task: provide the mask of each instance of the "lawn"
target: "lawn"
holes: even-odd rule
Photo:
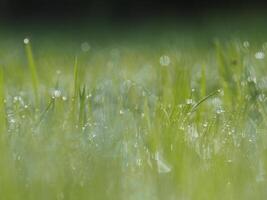
[[[266,61],[267,45],[266,28],[260,25],[251,24],[220,26],[215,23],[201,29],[193,26],[175,27],[170,25],[133,28],[127,31],[127,28],[76,28],[13,27],[3,28],[0,37],[0,199],[7,200],[87,199],[172,200],[232,200],[266,199],[267,193],[266,173],[267,169],[267,74]]]

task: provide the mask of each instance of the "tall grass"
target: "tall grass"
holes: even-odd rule
[[[88,52],[81,50],[66,39],[63,45],[50,45],[46,48],[41,45],[35,49],[38,62],[38,76],[29,40],[25,45],[30,75],[23,73],[24,68],[18,65],[12,60],[7,60],[7,69],[0,68],[0,127],[6,146],[1,143],[0,160],[0,196],[4,199],[115,199],[152,199],[266,199],[267,148],[266,121],[267,112],[266,99],[266,59],[255,59],[255,52],[265,50],[257,46],[247,48],[238,38],[234,40],[218,40],[214,42],[208,37],[199,44],[199,38],[171,35],[163,40],[155,38],[152,43],[139,43],[129,39],[128,43],[119,45],[106,44],[102,47],[97,45]],[[165,55],[171,60],[163,65],[160,58]],[[15,74],[11,75],[15,68],[21,79],[16,79]],[[76,56],[73,67],[73,55],[79,55],[79,63]],[[17,62],[25,55],[18,55]],[[79,44],[79,39],[71,42]]]

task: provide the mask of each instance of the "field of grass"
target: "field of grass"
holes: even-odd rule
[[[70,31],[60,32],[36,30],[32,31],[22,29],[17,32],[1,32],[0,47],[0,199],[7,200],[89,199],[170,200],[186,200],[265,199],[267,195],[266,173],[267,169],[267,70],[266,66],[267,38],[262,31],[248,32],[232,32],[223,28],[213,31],[186,28],[187,31],[151,28],[144,31],[136,31],[132,34],[116,31],[82,32]]]

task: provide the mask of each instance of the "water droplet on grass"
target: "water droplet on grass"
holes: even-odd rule
[[[30,40],[27,38],[26,38],[23,40],[24,44],[29,44]]]
[[[218,91],[219,95],[224,96],[224,90],[222,89],[218,89]]]
[[[9,122],[12,124],[16,123],[16,120],[12,118],[11,118]]]
[[[62,99],[63,101],[67,101],[67,97],[65,96],[63,96]]]
[[[255,58],[259,60],[266,58],[265,57],[265,56],[264,52],[260,51],[255,53]]]
[[[191,99],[187,99],[186,102],[187,105],[192,105],[193,104],[193,100]]]
[[[87,99],[91,98],[92,96],[91,92],[90,94],[87,95],[86,98]]]
[[[61,93],[62,95],[61,91],[56,89],[56,90],[53,91],[52,96],[52,97],[57,98],[61,97]]]
[[[225,112],[222,108],[218,108],[216,111],[217,114],[221,114]]]
[[[159,62],[160,60],[160,65],[163,66],[169,66],[171,62],[170,57],[166,55],[163,55],[161,56]]]
[[[22,105],[24,105],[24,102],[21,96],[15,96],[13,99],[13,103],[17,103],[18,102]]]
[[[208,127],[208,123],[206,122],[204,123],[203,124],[204,129],[205,128]]]

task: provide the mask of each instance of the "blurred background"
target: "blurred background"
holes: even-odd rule
[[[177,19],[184,19],[191,20],[205,18],[216,15],[224,16],[225,15],[255,15],[264,14],[266,10],[266,3],[262,0],[180,0],[176,1],[166,0],[0,0],[0,21],[5,22],[11,21],[16,22],[25,20],[30,21],[52,21],[57,20],[62,21],[81,20],[101,20],[109,23],[126,22],[138,22],[144,20],[153,20],[166,18]]]

